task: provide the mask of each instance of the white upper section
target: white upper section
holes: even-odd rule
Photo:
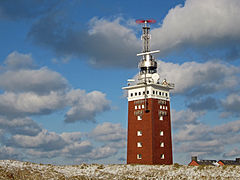
[[[170,101],[169,88],[165,86],[157,84],[150,84],[144,85],[146,84],[139,84],[141,85],[136,85],[125,87],[122,89],[128,90],[128,101],[132,101],[137,100],[144,99],[146,94],[146,98],[150,98],[159,99]]]

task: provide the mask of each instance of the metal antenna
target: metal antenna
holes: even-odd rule
[[[150,51],[150,39],[151,37],[149,33],[150,29],[150,28],[148,25],[156,22],[156,20],[150,19],[148,20],[136,20],[136,23],[139,24],[143,24],[142,30],[142,34],[141,39],[143,42],[143,46],[142,53],[137,54],[137,56],[142,56],[142,60],[139,64],[140,70],[140,74],[144,75],[144,82],[143,82],[145,85],[145,111],[146,113],[149,112],[147,98],[147,78],[147,74],[151,74],[156,73],[157,65],[156,61],[155,60],[152,56],[151,54],[157,53],[161,51],[158,50],[154,51]]]

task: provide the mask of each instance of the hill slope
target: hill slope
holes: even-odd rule
[[[0,160],[0,178],[5,180],[10,179],[30,179],[34,180],[43,179],[79,179],[83,180],[88,179],[122,179],[120,180],[129,179],[184,179],[240,179],[240,166],[229,166],[219,167],[207,166],[191,167],[193,166],[173,165],[169,166],[165,165],[153,165],[155,166],[147,165],[105,165],[93,164],[67,165],[63,166],[49,165],[37,164],[33,163],[16,161],[10,160]]]

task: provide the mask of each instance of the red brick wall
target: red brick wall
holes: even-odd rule
[[[137,116],[134,115],[135,107],[134,101],[129,101],[128,106],[128,131],[127,154],[127,163],[130,164],[172,164],[173,161],[172,156],[172,149],[171,132],[170,109],[170,105],[168,101],[166,105],[169,109],[161,111],[167,111],[167,116],[164,116],[163,121],[159,120],[159,116],[160,104],[158,103],[158,99],[148,99],[148,109],[151,111],[146,114],[145,109],[140,109],[144,112],[142,116],[142,120],[137,120]],[[141,136],[137,136],[137,130],[141,130],[143,135]],[[137,142],[142,142],[143,147],[137,147]],[[142,154],[142,159],[137,159],[137,154]],[[164,136],[160,136],[160,132],[162,129],[164,132]],[[164,142],[164,147],[160,147],[160,142]],[[161,159],[161,154],[164,154],[164,159]]]

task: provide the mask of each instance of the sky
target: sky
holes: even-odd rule
[[[121,88],[127,85],[127,79],[132,78],[138,73],[138,63],[140,59],[135,55],[142,50],[140,37],[141,33],[141,26],[135,23],[135,19],[154,19],[158,22],[151,25],[151,50],[160,49],[160,53],[156,56],[158,64],[158,71],[161,80],[166,79],[175,84],[175,88],[171,93],[171,108],[173,151],[174,163],[189,164],[192,155],[196,155],[201,159],[234,159],[240,156],[240,87],[239,83],[240,71],[240,4],[240,0],[151,0],[147,1],[139,0],[126,1],[112,0],[50,0],[20,0],[0,0],[0,159],[11,159],[41,163],[66,164],[92,163],[117,164],[126,163],[127,107],[126,93]]]

